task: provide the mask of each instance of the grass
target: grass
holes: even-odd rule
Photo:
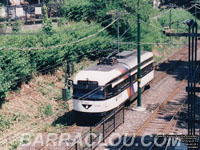
[[[13,150],[17,149],[20,144],[20,141],[14,141],[13,143],[8,146],[10,146],[9,150]]]
[[[60,90],[56,88],[56,86],[55,82],[51,81],[38,81],[38,87],[39,85],[38,90],[39,94],[40,93],[46,98],[50,100],[55,100],[55,98],[60,98],[61,96]]]
[[[155,56],[155,58],[154,62],[157,63],[163,59],[163,56]]]
[[[11,126],[17,123],[24,122],[28,119],[28,116],[21,113],[22,112],[13,111],[12,113],[8,114],[0,114],[0,130],[2,133],[6,130],[11,128]]]
[[[51,104],[48,104],[44,109],[44,113],[46,116],[50,116],[54,113],[53,112]]]

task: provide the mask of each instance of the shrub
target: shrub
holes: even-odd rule
[[[12,24],[12,31],[15,32],[19,32],[21,30],[22,22],[19,20],[18,20]]]
[[[58,24],[57,22],[58,27],[61,27],[65,25],[66,23],[66,19],[62,17],[58,19]]]
[[[91,17],[89,16],[94,16],[93,10],[92,7],[93,9],[93,4],[88,0],[65,0],[65,2],[63,6],[62,7],[62,14],[69,20],[79,21],[83,20],[87,20]]]
[[[78,43],[54,48],[35,50],[26,51],[26,52],[19,50],[1,50],[0,53],[0,88],[0,97],[1,99],[5,98],[5,94],[6,92],[19,86],[27,77],[31,77],[33,71],[43,72],[44,70],[47,72],[52,70],[59,66],[65,59],[70,58],[77,62],[84,57],[94,58],[96,56],[92,53],[88,54],[84,56],[79,56],[92,51],[96,49],[100,50],[105,49],[112,47],[110,43],[114,39],[105,31],[104,31],[93,37]],[[90,24],[80,22],[64,28],[58,30],[54,34],[50,36],[46,34],[33,35],[25,36],[0,36],[1,44],[0,42],[0,47],[6,47],[4,46],[21,48],[28,47],[46,47],[58,45],[62,45],[82,38],[97,32],[103,27],[94,23]],[[46,69],[49,68],[49,70]]]
[[[186,24],[183,24],[184,21],[188,19],[195,19],[195,17],[190,13],[189,12],[182,9],[172,9],[171,14],[172,12],[172,17],[171,19],[172,23],[172,27],[173,29],[177,29],[177,22],[178,24],[178,28],[179,32],[187,32],[188,27],[187,26]],[[159,22],[162,26],[163,27],[169,26],[170,22],[169,16],[170,16],[169,12],[170,13],[169,11],[168,13],[166,13],[159,18],[158,19]],[[198,20],[197,19],[197,23],[200,24],[200,21]]]
[[[0,33],[5,33],[7,29],[7,25],[5,24],[0,24]]]
[[[53,29],[52,20],[48,18],[47,9],[46,5],[44,3],[42,7],[42,12],[43,16],[42,17],[42,23],[43,27],[42,28],[44,33],[49,34],[53,34]]]
[[[44,112],[44,114],[47,116],[49,116],[53,114],[53,112],[51,104],[49,104],[45,107]]]

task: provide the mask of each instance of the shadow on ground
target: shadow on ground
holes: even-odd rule
[[[66,112],[63,116],[61,116],[55,120],[52,124],[53,126],[57,126],[55,125],[60,124],[66,126],[71,126],[75,124],[79,126],[94,126],[102,120],[102,118],[100,117],[90,117],[76,116],[76,114],[72,111],[68,111],[70,112]]]
[[[165,62],[161,64],[156,68],[155,67],[155,71],[161,72],[165,72],[170,75],[172,75],[175,79],[176,77],[176,80],[182,81],[187,73],[188,73],[188,62],[184,61],[180,61],[172,60],[174,61]],[[170,68],[167,70],[166,72],[166,68]]]

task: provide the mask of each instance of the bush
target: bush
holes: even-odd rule
[[[5,33],[7,29],[7,25],[5,24],[0,24],[0,33]]]
[[[44,112],[44,114],[47,116],[49,116],[53,114],[53,112],[51,104],[49,104],[45,107]]]
[[[94,16],[93,9],[93,4],[88,0],[65,0],[65,2],[63,6],[62,7],[62,14],[69,20],[79,21],[83,20],[87,20],[92,16]]]
[[[21,29],[22,24],[20,20],[18,20],[12,24],[12,31],[15,32],[19,32]]]
[[[32,69],[33,69],[30,63],[29,56],[22,52],[13,50],[11,51],[3,50],[1,51],[0,52],[0,62],[1,60],[0,69],[0,81],[1,85],[0,90],[0,98],[4,98],[5,96],[5,92],[6,92],[10,89],[14,89],[23,82],[19,79],[21,79],[29,75],[31,75]]]
[[[187,31],[188,27],[186,24],[183,24],[184,21],[188,19],[192,19],[195,20],[195,17],[190,13],[189,12],[182,9],[172,9],[171,14],[172,12],[172,17],[171,19],[172,23],[172,27],[173,29],[177,29],[177,22],[178,24],[178,31],[181,32],[189,32]],[[170,21],[169,16],[170,16],[169,12],[167,13],[166,13],[159,18],[158,19],[159,23],[163,26],[161,27],[169,27]],[[198,20],[197,19],[197,23],[200,24],[200,21]]]
[[[48,34],[49,35],[53,34],[53,29],[52,20],[48,18],[47,9],[46,5],[44,4],[43,3],[42,10],[42,14],[43,14],[42,18],[42,22],[43,28],[42,28],[44,33]]]
[[[46,71],[47,72],[52,70],[59,66],[65,59],[70,58],[75,61],[80,61],[81,58],[85,57],[94,58],[95,55],[91,53],[84,56],[79,56],[92,51],[96,49],[103,50],[111,47],[110,43],[114,39],[105,31],[104,31],[93,37],[78,43],[54,48],[27,51],[5,50],[0,51],[0,62],[1,60],[0,69],[0,98],[3,99],[6,92],[12,89],[16,89],[24,80],[27,76],[31,76],[33,72],[37,71],[40,72]],[[57,30],[54,34],[50,36],[46,34],[33,35],[25,36],[0,36],[1,44],[0,42],[0,47],[5,47],[5,46],[22,48],[27,47],[46,47],[58,45],[61,45],[72,42],[97,32],[103,28],[95,23],[89,24],[82,22]],[[49,68],[49,70],[46,69]]]
[[[57,26],[60,27],[64,26],[66,23],[66,19],[62,17],[63,18],[59,18],[58,21]]]

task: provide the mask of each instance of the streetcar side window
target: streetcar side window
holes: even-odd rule
[[[118,95],[120,93],[129,87],[131,83],[132,84],[135,83],[137,80],[137,73],[133,74],[132,76],[130,76],[118,84],[116,85],[112,88],[112,87],[110,84],[107,88],[107,98],[111,98],[110,97]],[[141,78],[143,77],[153,70],[153,63],[150,64],[142,69],[141,72]],[[125,76],[120,77],[122,78]]]
[[[153,70],[153,63],[150,64],[141,70],[141,77],[143,77]]]

